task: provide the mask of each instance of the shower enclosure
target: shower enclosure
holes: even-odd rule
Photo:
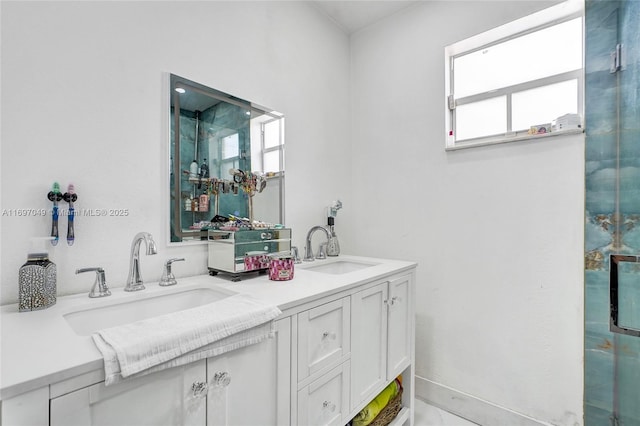
[[[585,83],[586,162],[585,294],[585,426],[613,425],[640,426],[640,78],[638,73],[640,54],[640,2],[636,0],[587,0],[585,20]]]

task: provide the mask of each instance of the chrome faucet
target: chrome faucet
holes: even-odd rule
[[[151,234],[146,232],[139,232],[134,238],[132,242],[130,256],[130,262],[129,273],[126,285],[124,289],[126,291],[136,291],[145,289],[140,272],[139,254],[141,242],[144,241],[147,249],[146,252],[147,255],[153,255],[157,254],[157,250],[156,245]]]
[[[326,235],[328,242],[331,237],[330,233],[325,227],[321,226],[313,226],[309,231],[306,238],[305,255],[303,260],[308,262],[310,261],[314,261],[314,257],[311,245],[311,239],[314,232],[319,230],[323,231]]]

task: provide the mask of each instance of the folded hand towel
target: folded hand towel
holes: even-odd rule
[[[272,335],[274,318],[282,313],[277,307],[262,302],[246,295],[235,295],[213,303],[120,326],[101,330],[92,335],[94,342],[103,355],[105,366],[105,384],[109,385],[120,381],[124,378],[135,377],[217,355],[242,347],[262,341]]]

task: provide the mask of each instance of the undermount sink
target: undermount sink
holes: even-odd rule
[[[375,263],[366,263],[343,260],[339,260],[335,261],[316,261],[312,264],[303,268],[315,272],[331,274],[336,274],[334,275],[349,273],[373,266],[378,265]]]
[[[230,294],[210,288],[196,288],[179,292],[151,296],[146,298],[117,302],[109,305],[67,313],[63,316],[76,334],[84,336],[101,329],[122,325],[166,314],[200,306],[220,300],[230,296]]]

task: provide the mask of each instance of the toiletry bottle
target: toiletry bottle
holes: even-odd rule
[[[335,218],[330,216],[328,218],[328,223],[330,231],[330,237],[327,244],[326,254],[329,256],[338,256],[340,253],[340,249],[339,242],[337,236],[335,232],[334,225]]]
[[[205,193],[203,193],[199,198],[199,211],[202,212],[208,212],[209,208],[209,196]]]
[[[189,198],[185,198],[184,205],[184,210],[187,211],[191,211],[192,207],[192,201],[190,196]]]
[[[190,165],[190,169],[189,176],[190,179],[197,179],[199,174],[199,166],[196,160],[194,159]]]
[[[55,304],[57,295],[57,286],[56,288],[57,274],[56,265],[49,260],[46,245],[52,239],[48,237],[46,238],[32,238],[26,264],[22,265],[19,271],[19,311],[22,312],[45,309]]]
[[[209,178],[209,168],[207,164],[207,159],[205,158],[201,166],[200,167],[200,176],[202,179],[206,179]]]

